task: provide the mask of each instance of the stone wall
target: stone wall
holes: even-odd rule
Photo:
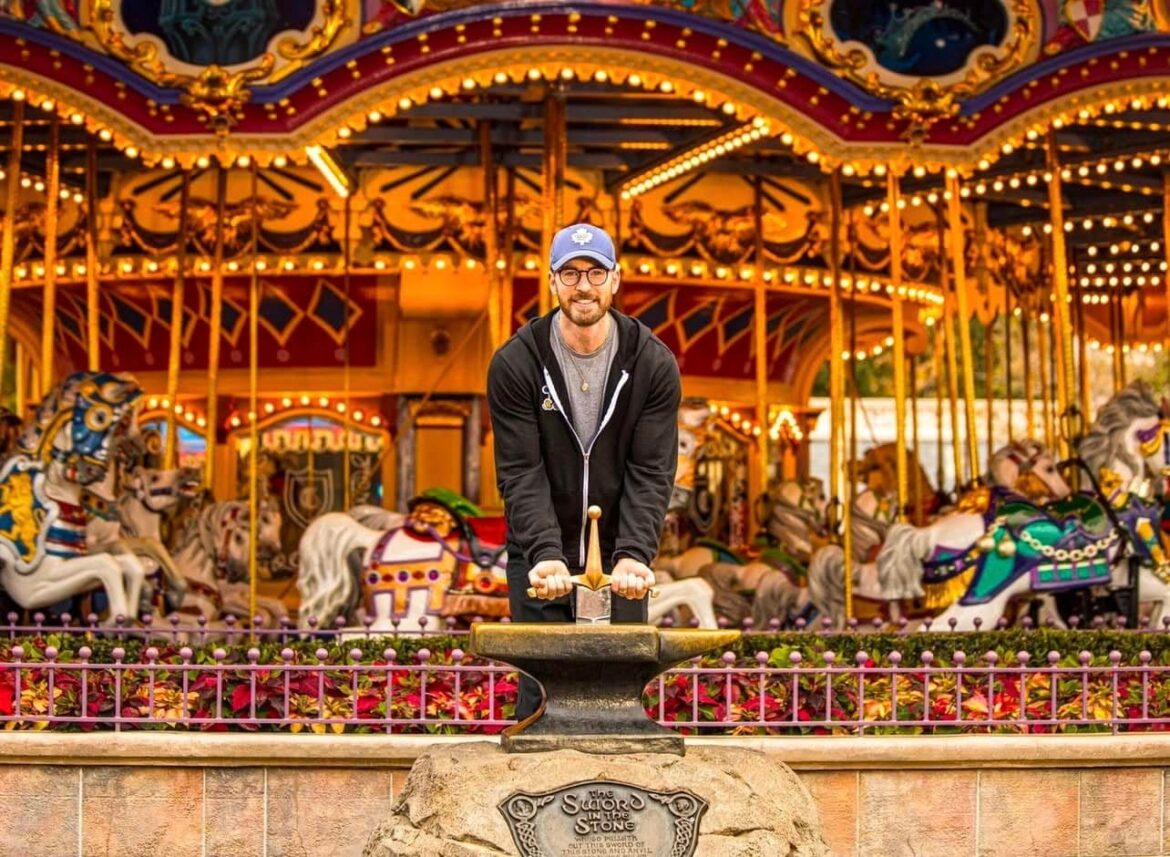
[[[345,735],[130,733],[65,734],[0,732],[0,857],[155,857],[250,857],[355,857],[403,784],[413,758],[426,745],[484,739]],[[1170,768],[1170,736],[1152,735],[881,737],[702,739],[700,743],[744,745],[776,756],[796,769],[819,805],[827,840],[838,857],[1085,857],[1170,855],[1166,778]]]

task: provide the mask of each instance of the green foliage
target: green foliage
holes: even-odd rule
[[[897,634],[891,633],[850,633],[826,635],[806,632],[744,635],[733,650],[742,658],[749,658],[762,651],[772,654],[773,666],[788,666],[787,653],[799,652],[805,663],[822,665],[824,652],[832,652],[837,664],[853,664],[858,652],[864,652],[875,662],[885,665],[891,652],[898,651],[903,666],[920,665],[923,652],[930,651],[936,664],[950,664],[954,651],[963,651],[967,665],[976,665],[990,650],[995,652],[1001,664],[1016,665],[1018,652],[1028,652],[1031,666],[1045,665],[1049,652],[1056,651],[1064,659],[1077,657],[1082,650],[1092,653],[1094,665],[1107,664],[1110,651],[1120,652],[1122,665],[1138,664],[1141,651],[1149,651],[1152,664],[1170,664],[1170,633],[1117,631],[1104,629],[1071,631],[1042,628],[1033,630],[1015,629],[978,632]],[[784,663],[775,663],[775,652],[783,652]]]

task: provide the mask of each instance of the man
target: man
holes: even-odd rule
[[[497,479],[508,523],[508,577],[511,614],[514,621],[572,621],[570,574],[582,572],[586,557],[588,505],[601,506],[600,537],[603,564],[612,577],[612,617],[615,622],[647,622],[646,596],[655,581],[649,564],[655,556],[676,470],[680,381],[674,354],[643,324],[611,308],[622,278],[611,237],[591,224],[574,224],[557,232],[551,245],[549,283],[558,307],[554,311],[527,324],[495,353],[488,374],[488,398],[495,440]],[[540,706],[539,685],[522,676],[516,717],[524,720]],[[537,598],[526,595],[531,586]]]

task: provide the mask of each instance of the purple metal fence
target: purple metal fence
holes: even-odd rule
[[[305,632],[294,629],[256,629],[258,642],[244,650],[248,629],[170,626],[104,629],[71,625],[47,626],[36,620],[33,626],[0,625],[0,685],[0,728],[108,729],[151,728],[475,733],[494,732],[509,724],[516,677],[508,666],[475,660],[456,648],[442,653],[422,649],[403,661],[391,646],[372,662],[362,649],[336,639],[337,630],[317,631],[306,654]],[[1137,731],[1170,729],[1170,666],[1155,663],[1147,650],[1127,664],[1117,650],[1099,658],[1085,650],[1070,655],[1054,651],[1038,664],[1024,651],[1005,663],[993,651],[974,658],[956,650],[945,660],[927,651],[911,665],[896,651],[875,662],[863,651],[844,663],[832,651],[807,656],[797,651],[744,658],[733,653],[672,669],[647,687],[645,701],[649,714],[664,725],[693,734],[803,734],[807,733]],[[199,651],[189,645],[213,633],[226,639],[219,648]]]

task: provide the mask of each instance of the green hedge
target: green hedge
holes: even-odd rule
[[[903,666],[919,665],[926,650],[933,654],[935,664],[949,664],[955,651],[963,651],[968,667],[983,663],[986,652],[995,651],[1001,665],[1016,665],[1018,652],[1028,652],[1032,667],[1046,664],[1049,652],[1058,652],[1061,664],[1076,663],[1081,651],[1091,652],[1093,665],[1109,664],[1109,652],[1119,651],[1122,664],[1137,665],[1141,651],[1150,652],[1151,664],[1170,664],[1170,633],[1093,630],[1013,630],[932,634],[858,633],[820,634],[807,632],[748,633],[729,648],[742,666],[755,665],[757,653],[766,652],[771,666],[789,666],[791,653],[799,651],[804,666],[822,666],[824,653],[833,652],[837,666],[854,664],[858,652],[865,652],[872,662],[888,665],[890,652],[900,652]],[[393,648],[398,663],[414,663],[419,650],[426,649],[436,661],[449,662],[452,650],[466,650],[470,640],[465,636],[438,635],[425,637],[378,637],[347,641],[299,639],[282,642],[263,641],[256,643],[261,663],[280,663],[283,649],[292,649],[296,663],[316,663],[316,651],[326,649],[329,664],[349,663],[352,650],[360,651],[360,662],[382,661],[386,649]],[[59,662],[76,661],[82,645],[91,649],[90,661],[97,663],[113,662],[113,649],[123,648],[126,663],[143,662],[146,645],[138,640],[85,639],[82,635],[50,635],[0,640],[0,663],[12,661],[12,645],[23,646],[22,662],[43,662],[45,647],[57,647]],[[194,663],[214,663],[214,650],[223,648],[228,663],[246,663],[250,642],[191,644]],[[152,643],[162,660],[177,661],[182,644],[160,641]],[[722,652],[715,652],[703,658],[704,665],[720,665]]]

